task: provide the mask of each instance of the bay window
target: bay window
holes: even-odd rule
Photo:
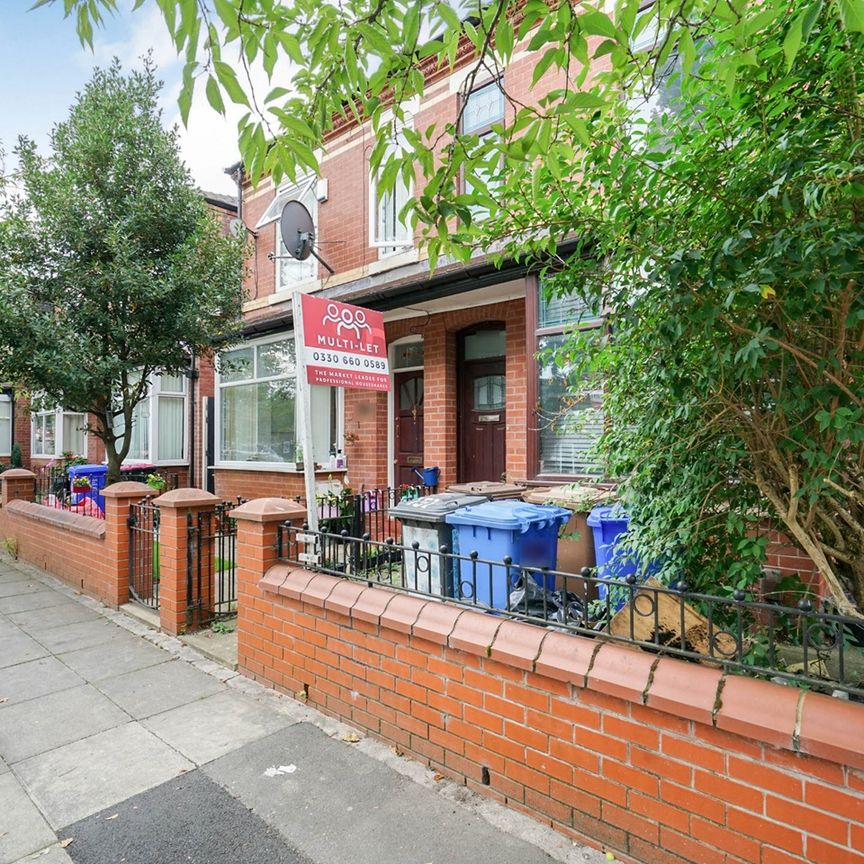
[[[33,410],[31,417],[32,436],[31,455],[35,457],[58,458],[65,453],[71,453],[75,456],[86,457],[87,452],[86,437],[86,429],[87,419],[85,414],[65,411],[58,408],[43,410]]]
[[[538,284],[534,307],[533,335],[537,362],[536,401],[537,432],[535,443],[537,476],[553,477],[602,476],[602,469],[591,456],[591,450],[603,430],[602,395],[599,391],[586,391],[569,366],[556,353],[566,342],[572,329],[586,330],[600,334],[602,321],[599,311],[590,309],[577,295],[547,297],[542,284]]]
[[[296,372],[293,335],[283,335],[249,344],[220,354],[218,376],[218,406],[219,426],[218,461],[220,465],[246,466],[250,463],[270,464],[284,469],[293,467],[306,456],[326,465],[331,448],[337,445],[337,392],[336,388],[312,387],[313,434],[314,444],[312,454],[302,454],[299,449],[299,422],[296,399]]]
[[[187,380],[185,376],[164,374],[152,377],[146,397],[133,408],[131,442],[125,461],[143,461],[153,463],[182,463],[186,457]],[[118,434],[123,434],[123,417],[117,419]]]

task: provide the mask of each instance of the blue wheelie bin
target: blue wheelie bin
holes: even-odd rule
[[[456,596],[498,609],[508,609],[509,593],[522,578],[522,567],[555,569],[557,561],[558,530],[571,519],[571,511],[560,507],[528,504],[518,500],[499,500],[466,507],[446,515],[445,520],[457,530],[460,557],[458,583],[455,587]],[[532,569],[531,574],[535,581],[550,591],[554,590],[554,574],[540,574]],[[509,568],[500,562],[508,556],[513,560]],[[469,555],[475,551],[479,554],[476,561],[470,560]]]
[[[100,511],[104,514],[105,504],[104,497],[101,493],[106,484],[108,468],[102,464],[88,464],[82,465],[70,466],[67,471],[70,481],[70,485],[74,485],[75,478],[86,477],[90,482],[90,488],[86,493],[72,493],[72,505],[80,505],[84,499],[89,497],[98,507]]]

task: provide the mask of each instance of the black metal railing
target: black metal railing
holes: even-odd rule
[[[129,532],[129,583],[130,599],[153,610],[159,610],[159,585],[160,581],[159,568],[159,508],[152,503],[152,498],[145,498],[140,503],[131,504],[127,521]]]
[[[237,614],[236,548],[237,525],[235,520],[228,515],[232,509],[244,503],[245,499],[239,497],[235,500],[222,502],[212,511],[201,512],[187,515],[187,619],[189,626],[198,627],[205,626],[217,619]]]
[[[283,524],[277,535],[277,555],[290,563],[358,581],[435,598],[562,631],[634,645],[647,651],[712,665],[734,672],[776,679],[825,692],[839,691],[864,700],[864,627],[859,619],[842,616],[803,599],[796,607],[764,602],[739,589],[725,597],[691,592],[683,582],[671,588],[651,580],[642,584],[634,577],[607,580],[586,569],[577,574],[520,566],[508,558],[497,561],[483,559],[475,552],[453,554],[445,547],[432,551],[365,536],[316,532]]]

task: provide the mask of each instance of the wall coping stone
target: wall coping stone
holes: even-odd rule
[[[101,519],[22,500],[16,500],[8,503],[5,508],[6,512],[55,526],[65,531],[91,537],[100,540],[104,540],[106,529],[106,522]]]
[[[155,495],[156,491],[150,485],[137,481],[120,481],[104,488],[101,493],[106,498],[114,499],[121,498],[137,498]]]
[[[279,563],[258,583],[262,590],[337,611],[352,617],[472,654],[499,660],[503,663],[640,704],[778,748],[864,770],[864,738],[855,732],[864,720],[864,706],[764,680],[723,674],[719,668],[687,662],[674,657],[659,657],[634,648],[568,633],[545,630],[529,623],[499,618],[438,600],[397,593],[385,587],[369,586]],[[407,631],[407,622],[413,615],[413,623]]]
[[[14,468],[4,471],[0,476],[0,480],[4,481],[8,480],[36,478],[37,475],[33,472],[29,470],[21,468]]]
[[[263,523],[278,521],[287,521],[291,519],[298,519],[307,516],[307,508],[293,500],[277,497],[257,498],[247,502],[233,509],[229,514],[231,518],[248,521]]]
[[[165,493],[154,499],[153,503],[161,508],[174,509],[189,508],[209,505],[219,503],[221,499],[214,494],[197,488],[180,488]]]

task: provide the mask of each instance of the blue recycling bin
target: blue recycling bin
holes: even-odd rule
[[[108,468],[102,464],[88,464],[82,465],[70,466],[67,471],[70,481],[70,489],[76,477],[86,477],[90,482],[91,489],[83,493],[72,493],[72,502],[73,506],[81,504],[88,496],[104,514],[105,506],[104,497],[101,493],[106,484]]]
[[[620,505],[594,507],[588,515],[587,522],[593,533],[598,578],[603,579],[622,579],[636,574],[640,567],[640,562],[631,554],[625,553],[619,541],[629,529],[629,516]],[[598,597],[605,600],[609,587],[599,582],[598,587]]]
[[[424,487],[437,487],[438,485],[440,473],[440,468],[436,466],[434,467],[425,467],[421,470],[415,468],[414,472],[421,481]]]
[[[499,500],[465,507],[445,516],[445,520],[456,529],[461,559],[457,596],[497,609],[508,609],[509,594],[521,578],[523,567],[555,569],[557,562],[558,534],[560,528],[571,519],[571,511],[560,507],[528,504],[518,500]],[[549,590],[554,590],[554,574],[531,573],[536,582]],[[500,561],[509,556],[513,560],[509,569]],[[475,562],[467,557],[475,550],[479,559]]]

